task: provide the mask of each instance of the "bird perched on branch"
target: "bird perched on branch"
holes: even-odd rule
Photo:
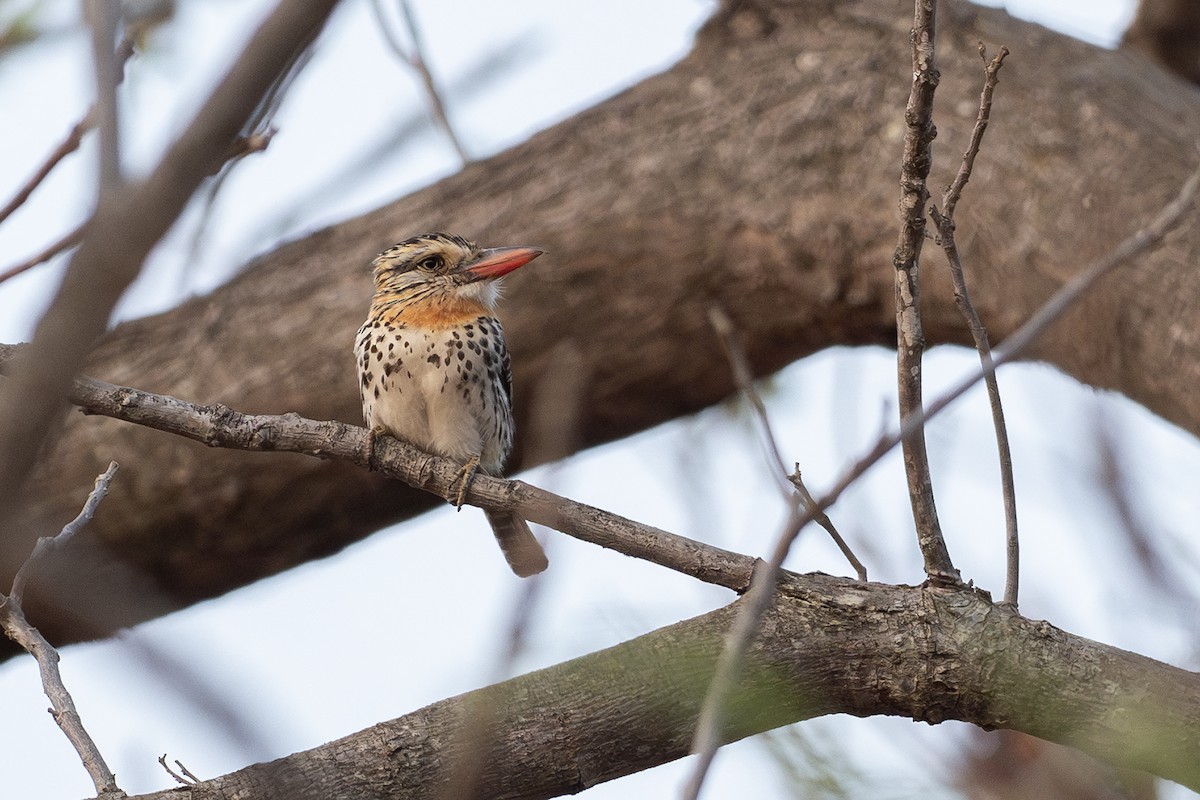
[[[460,508],[476,469],[499,476],[513,443],[510,360],[500,322],[492,315],[499,295],[499,279],[542,254],[541,250],[529,247],[482,248],[457,235],[437,232],[414,237],[388,248],[373,261],[375,292],[366,321],[356,335],[355,351],[365,423],[374,433],[387,433],[427,451],[463,463],[457,504]],[[511,569],[519,576],[529,576],[547,568],[546,556],[523,518],[513,513],[484,510]]]

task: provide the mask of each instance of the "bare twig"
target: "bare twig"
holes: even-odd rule
[[[80,147],[83,137],[94,125],[95,106],[93,106],[72,128],[64,139],[50,154],[25,184],[19,188],[12,199],[0,211],[0,223],[2,223],[20,207],[21,207],[61,161]]]
[[[972,173],[975,160],[979,152],[983,136],[989,124],[994,91],[998,81],[998,74],[1004,60],[1009,54],[1008,48],[1002,45],[997,55],[985,65],[985,84],[981,93],[980,106],[967,148],[955,178],[943,195],[943,213],[945,217],[953,219],[955,207]],[[978,43],[980,57],[986,61],[986,51],[983,43]]]
[[[449,500],[456,499],[462,465],[426,453],[403,442],[382,435],[375,440],[373,461],[368,465],[365,429],[336,421],[318,422],[295,415],[246,415],[222,405],[199,405],[170,397],[81,377],[76,379],[68,398],[87,413],[104,415],[179,435],[211,446],[245,450],[298,452],[321,458],[338,458],[378,472]],[[517,512],[525,519],[569,534],[584,541],[640,558],[740,593],[748,589],[755,559],[645,525],[559,496],[520,481],[506,480],[480,474],[472,481],[465,499],[468,504]],[[9,362],[19,360],[28,345],[0,345],[0,375]]]
[[[167,756],[164,752],[157,760],[167,773],[178,783],[183,786],[192,786],[202,782],[184,766],[179,759],[174,759],[174,763],[178,766],[182,774],[176,772],[166,763]]]
[[[814,517],[815,521],[823,527],[830,535],[836,545],[855,571],[858,580],[864,582],[868,580],[867,570],[824,512],[818,510]],[[811,509],[815,507],[817,502],[802,481],[800,468],[798,461],[794,466],[794,471],[788,475],[788,480],[792,483],[804,502],[805,508]]]
[[[365,429],[339,422],[315,422],[296,415],[247,415],[221,405],[201,405],[79,376],[67,397],[87,413],[103,415],[179,435],[211,446],[256,451],[286,451],[347,460],[367,469]],[[755,559],[661,531],[521,483],[479,474],[465,496],[469,504],[515,510],[528,520],[634,557],[646,559],[705,581],[744,593],[749,587]],[[1108,273],[1156,245],[1180,220],[1191,207],[1200,188],[1200,166],[1172,200],[1148,223],[1064,285],[993,353],[992,370],[1016,358]],[[382,473],[448,499],[453,497],[461,467],[386,436],[378,438],[375,449],[376,466]],[[855,481],[917,427],[938,414],[986,376],[990,368],[980,366],[929,405],[923,413],[905,419],[898,431],[882,437],[821,496],[800,520],[801,526],[829,507]],[[5,374],[29,346],[0,344],[0,374]]]
[[[0,273],[0,283],[27,271],[78,245],[82,240],[86,232],[88,222],[85,221],[59,239],[49,245],[40,252],[22,262],[15,265]]]
[[[997,378],[992,362],[992,354],[987,332],[969,296],[960,254],[956,245],[953,211],[970,176],[989,120],[994,90],[998,82],[998,72],[1009,51],[1003,46],[999,53],[985,67],[985,82],[981,95],[978,116],[956,177],[943,196],[944,214],[933,205],[929,211],[938,232],[937,239],[949,263],[956,305],[966,321],[985,372],[985,378],[998,450],[1006,528],[1006,576],[1004,602],[1017,605],[1019,589],[1019,543],[1016,502],[1011,450]],[[982,42],[979,46],[981,58],[987,59]]]
[[[79,755],[99,795],[110,797],[124,797],[98,748],[84,727],[69,692],[64,685],[58,665],[59,654],[25,616],[21,603],[27,569],[48,550],[62,546],[89,522],[105,493],[119,465],[111,461],[108,469],[98,477],[79,515],[64,527],[56,537],[42,537],[14,577],[12,589],[7,597],[0,595],[0,624],[7,636],[29,652],[37,661],[44,691],[51,702],[51,714]]]
[[[69,540],[90,522],[94,515],[96,508],[106,495],[110,483],[119,465],[114,461],[109,464],[106,471],[98,476],[93,489],[77,517],[62,528],[59,534],[53,537],[44,536],[39,538],[30,554],[15,574],[9,596],[10,600],[14,600],[19,603],[23,600],[24,587],[28,579],[28,572],[36,562],[49,552],[65,546]]]
[[[922,357],[925,343],[920,315],[919,259],[925,232],[925,209],[929,194],[926,183],[931,163],[931,144],[936,132],[932,119],[934,93],[940,77],[935,64],[935,34],[936,0],[915,0],[914,23],[911,34],[913,81],[904,116],[906,125],[900,182],[902,223],[893,262],[896,281],[898,395],[902,427],[909,428],[908,419],[920,419],[922,410]],[[916,424],[903,442],[904,463],[917,537],[927,576],[935,581],[957,585],[961,576],[953,565],[938,521],[923,425]]]
[[[407,0],[397,0],[412,44],[411,53],[406,49],[392,30],[382,4],[384,0],[372,0],[371,5],[375,12],[380,30],[389,47],[406,65],[417,73],[421,80],[436,124],[442,129],[464,166],[472,161],[450,121],[440,92],[429,69],[421,32],[410,4]]]
[[[806,508],[812,509],[816,501],[803,482],[798,462],[790,475],[785,465],[765,405],[755,387],[751,370],[744,350],[738,342],[732,321],[722,309],[715,305],[710,305],[708,312],[710,323],[716,332],[728,359],[736,384],[753,408],[761,429],[761,436],[772,466],[771,474],[780,488],[787,503],[792,506],[798,501]],[[814,519],[830,536],[856,572],[858,579],[865,582],[867,575],[865,568],[842,537],[829,517],[823,512],[816,512]]]
[[[788,520],[776,543],[769,562],[757,562],[742,609],[733,620],[716,663],[713,677],[704,698],[693,738],[691,752],[698,757],[681,796],[685,800],[697,800],[716,753],[723,742],[722,729],[725,707],[740,678],[745,655],[753,641],[760,621],[773,600],[782,564],[800,530],[833,502],[819,503],[802,512],[798,505],[791,506]]]

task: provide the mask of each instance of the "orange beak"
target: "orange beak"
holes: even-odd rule
[[[499,278],[526,264],[545,252],[541,249],[530,247],[503,247],[482,250],[476,260],[463,267],[462,271],[469,274],[476,280],[483,280]]]

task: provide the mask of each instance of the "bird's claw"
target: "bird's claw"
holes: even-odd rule
[[[375,444],[377,436],[380,431],[376,428],[369,428],[367,434],[364,449],[365,460],[369,471],[377,471],[377,466],[375,460]]]
[[[464,464],[455,480],[451,484],[451,488],[456,481],[459,485],[455,503],[456,509],[460,511],[464,504],[467,492],[473,481],[479,466],[480,460],[477,455]]]

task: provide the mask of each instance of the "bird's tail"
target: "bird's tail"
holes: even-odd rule
[[[541,572],[548,567],[548,561],[544,551],[524,519],[518,515],[508,512],[484,509],[485,513],[501,549],[513,572],[520,577],[527,577]]]

